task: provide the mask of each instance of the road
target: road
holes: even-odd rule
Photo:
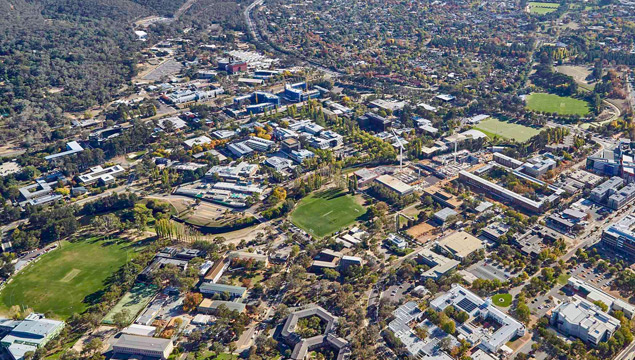
[[[251,16],[251,11],[257,6],[261,6],[264,2],[264,0],[256,0],[252,3],[244,10],[243,15],[248,26],[249,31],[253,39],[259,39],[254,29],[255,29]]]
[[[173,17],[175,19],[179,19],[181,15],[183,15],[193,4],[197,2],[197,0],[189,0],[181,6],[174,14]]]
[[[298,57],[297,55],[291,52],[286,51],[282,51],[277,48],[273,47],[271,44],[264,40],[259,31],[251,16],[251,12],[255,7],[260,6],[264,3],[264,0],[255,0],[243,11],[243,15],[248,26],[249,33],[254,41],[258,41],[264,43],[268,43],[271,48],[275,51],[290,56],[297,58],[304,63],[303,65],[311,67],[321,71],[333,77],[338,77],[344,74],[325,67],[318,63],[307,59]]]

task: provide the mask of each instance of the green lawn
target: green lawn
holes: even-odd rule
[[[526,108],[532,111],[552,113],[556,113],[560,115],[585,115],[589,113],[588,103],[585,101],[568,97],[562,97],[557,95],[544,93],[532,93],[526,97]]]
[[[114,324],[114,316],[124,310],[128,310],[128,322],[132,322],[142,309],[144,309],[156,294],[158,290],[157,285],[150,285],[143,283],[136,283],[120,300],[109,312],[104,318],[102,322],[106,324]]]
[[[564,272],[558,276],[557,281],[558,283],[562,285],[566,285],[567,284],[571,274]]]
[[[535,14],[542,15],[550,13],[555,11],[558,9],[559,5],[558,3],[538,2],[529,2],[529,9],[530,13]]]
[[[0,312],[7,313],[11,306],[18,305],[31,308],[37,312],[53,312],[57,318],[66,319],[74,313],[82,313],[89,305],[91,299],[90,295],[94,294],[103,288],[108,277],[116,271],[132,257],[134,249],[129,243],[116,239],[112,241],[105,241],[94,239],[88,239],[72,243],[62,241],[62,247],[42,256],[37,262],[29,265],[14,277],[12,282],[8,284],[0,293]]]
[[[473,128],[483,132],[490,137],[495,137],[497,136],[508,139],[515,139],[517,142],[522,143],[528,140],[532,137],[538,134],[541,130],[516,123],[505,122],[495,118],[489,118],[482,121]]]
[[[329,190],[323,192],[315,193],[301,200],[292,214],[291,219],[294,224],[303,229],[309,233],[318,237],[323,237],[339,230],[355,221],[366,213],[365,208],[357,203],[352,196],[338,191]]]
[[[492,297],[492,303],[497,306],[502,307],[508,307],[511,305],[512,301],[512,295],[507,293],[503,294],[497,294]]]

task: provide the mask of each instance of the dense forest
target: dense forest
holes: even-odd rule
[[[0,134],[0,139],[6,140],[19,138],[27,145],[43,140],[49,140],[52,128],[63,125],[62,116],[63,112],[78,112],[108,102],[135,73],[135,55],[141,44],[135,40],[131,24],[134,20],[145,16],[170,13],[184,1],[146,0],[52,0],[14,1],[0,0],[0,84],[0,114],[5,117]]]

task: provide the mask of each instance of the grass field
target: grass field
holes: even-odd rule
[[[508,307],[511,305],[512,301],[512,295],[507,293],[505,294],[497,294],[492,297],[492,303],[497,306],[502,307]]]
[[[483,132],[490,137],[494,137],[497,136],[508,139],[514,139],[518,142],[523,143],[539,133],[539,129],[537,129],[519,124],[506,122],[493,118],[489,118],[482,121],[477,125],[474,128]]]
[[[131,290],[126,293],[104,318],[102,322],[106,324],[113,324],[114,316],[124,310],[127,310],[129,315],[128,319],[131,323],[143,308],[144,309],[156,294],[158,290],[156,286],[142,283],[136,283]]]
[[[554,94],[538,93],[532,93],[526,97],[526,108],[532,111],[552,113],[556,113],[560,115],[585,115],[589,113],[588,103],[585,101],[568,97],[562,97]]]
[[[331,190],[313,194],[302,199],[291,216],[292,222],[309,233],[318,237],[323,237],[332,233],[352,223],[357,219],[366,213],[365,208],[357,203],[353,197],[342,192]]]
[[[558,9],[559,5],[558,3],[540,2],[529,2],[528,4],[529,8],[529,12],[533,14],[543,15],[546,14],[556,11]]]
[[[6,313],[14,304],[32,308],[35,312],[53,312],[57,318],[64,319],[75,313],[82,313],[89,305],[89,295],[96,293],[103,288],[108,277],[117,270],[130,259],[134,250],[130,243],[119,240],[105,241],[94,239],[89,239],[73,243],[63,242],[60,248],[43,255],[40,260],[30,265],[15,276],[12,282],[8,284],[0,293],[0,312]]]

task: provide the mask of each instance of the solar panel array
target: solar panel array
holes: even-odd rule
[[[467,298],[463,298],[463,299],[459,301],[457,305],[468,313],[471,313],[475,308],[476,310],[477,305]]]

